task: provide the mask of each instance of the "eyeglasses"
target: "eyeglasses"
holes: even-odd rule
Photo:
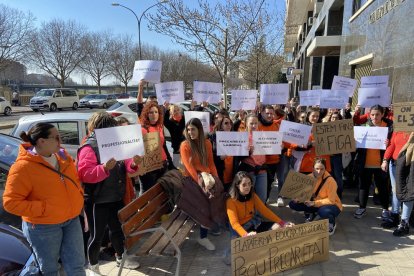
[[[59,142],[60,140],[60,135],[58,135],[54,137],[49,137],[46,139],[54,139]]]

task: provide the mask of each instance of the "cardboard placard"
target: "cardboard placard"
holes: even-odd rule
[[[320,220],[309,223],[296,225],[292,227],[279,229],[260,233],[253,236],[249,236],[231,240],[231,260],[232,262],[231,275],[235,276],[244,275],[274,275],[279,272],[285,271],[319,262],[325,261],[329,259],[329,251],[328,220]]]
[[[283,186],[280,192],[279,191],[279,196],[282,196],[293,199],[297,199],[300,202],[304,202],[310,200],[313,192],[313,188],[316,182],[316,178],[314,177],[290,170],[286,178]]]
[[[352,118],[347,120],[339,120],[331,122],[322,123],[314,124],[312,132],[314,136],[315,144],[315,149],[316,155],[328,155],[340,153],[353,152],[356,150],[356,145],[354,135],[354,127]]]
[[[150,132],[142,136],[143,137],[145,150],[145,154],[142,159],[138,166],[138,175],[143,175],[149,172],[163,168],[162,151],[160,144],[160,139],[159,132]]]
[[[394,118],[394,122],[393,127],[394,131],[405,131],[410,132],[414,131],[414,102],[409,102],[407,103],[394,103],[393,106]]]

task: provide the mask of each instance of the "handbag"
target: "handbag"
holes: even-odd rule
[[[209,173],[205,172],[199,172],[198,175],[198,184],[202,189],[204,192],[208,197],[208,198],[212,198],[214,196],[214,192],[213,191],[215,187],[215,180],[213,176]]]

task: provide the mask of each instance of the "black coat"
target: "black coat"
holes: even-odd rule
[[[410,162],[410,164],[406,164],[406,150],[398,156],[396,163],[396,195],[399,200],[403,202],[414,201],[414,162]]]
[[[183,134],[185,127],[185,121],[183,117],[180,122],[178,122],[172,119],[170,119],[170,113],[168,109],[167,109],[164,116],[164,125],[168,130],[170,132],[171,138],[171,144],[174,151],[174,153],[179,153],[179,147],[180,149],[181,142],[185,140],[185,138]]]

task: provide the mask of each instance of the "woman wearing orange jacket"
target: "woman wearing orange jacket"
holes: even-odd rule
[[[83,190],[80,184],[73,159],[60,146],[60,137],[57,129],[52,124],[44,123],[38,123],[26,133],[22,132],[20,136],[26,143],[22,144],[15,164],[11,167],[3,196],[4,207],[8,212],[23,217],[22,229],[34,252],[40,266],[41,274],[46,275],[57,275],[59,267],[58,262],[60,257],[67,275],[86,275],[83,267],[85,259],[84,255],[82,230],[78,216],[83,206]]]

